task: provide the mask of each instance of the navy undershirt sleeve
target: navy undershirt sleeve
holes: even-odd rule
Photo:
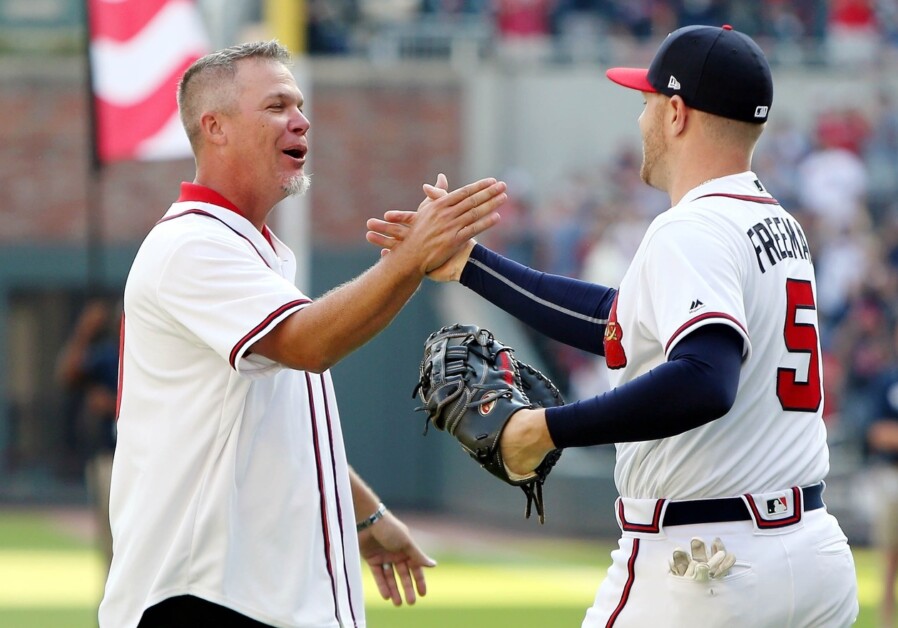
[[[460,278],[459,282],[546,336],[587,352],[604,355],[603,338],[608,315],[617,290],[564,276],[549,274],[534,270],[502,256],[480,245],[475,245]]]
[[[627,383],[599,396],[546,410],[547,427],[553,441],[558,448],[660,439],[679,434],[719,418],[728,412],[735,401],[742,360],[743,338],[735,329],[723,324],[709,324],[690,333],[675,346],[666,362]]]

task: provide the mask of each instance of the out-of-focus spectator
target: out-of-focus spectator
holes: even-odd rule
[[[678,0],[677,5],[678,26],[701,25],[715,25],[730,22],[729,1],[725,0]]]
[[[804,58],[804,43],[807,33],[806,25],[796,6],[792,2],[773,1],[761,6],[759,11],[765,15],[765,23],[762,27],[769,36],[765,41],[776,64],[789,65],[801,62]]]
[[[814,130],[815,149],[800,161],[796,170],[798,211],[808,213],[813,219],[808,224],[817,269],[818,303],[823,337],[830,335],[832,324],[839,322],[854,298],[858,296],[879,255],[871,214],[867,206],[868,177],[866,165],[859,154],[861,144],[868,131],[867,124],[856,111],[832,110],[819,115]]]
[[[588,175],[578,171],[571,173],[549,197],[547,202],[539,208],[537,215],[537,227],[543,236],[539,238],[542,245],[538,252],[540,265],[546,272],[574,277],[578,277],[582,267],[582,256],[584,248],[584,236],[588,235],[594,208],[597,203]]]
[[[898,576],[898,362],[893,361],[890,368],[877,380],[873,401],[866,432],[866,442],[872,465],[872,475],[876,497],[872,530],[874,543],[880,552],[884,569],[882,581],[882,599],[880,609],[881,626],[895,626],[895,583]],[[898,348],[898,325],[893,332],[893,343]]]
[[[501,57],[508,60],[529,62],[550,59],[552,44],[551,36],[550,17],[553,0],[493,0],[493,8],[495,27],[499,38],[498,49]]]
[[[895,282],[898,282],[898,211],[893,210],[885,213],[879,224],[878,233],[881,242],[883,261],[891,271],[891,276]],[[893,288],[892,297],[892,302],[898,304],[898,296]]]
[[[607,2],[599,0],[555,0],[550,11],[550,29],[555,41],[555,58],[568,62],[608,62],[611,48],[608,43],[609,26]]]
[[[879,253],[877,243],[868,225],[847,225],[837,231],[817,232],[817,238],[826,238],[819,242],[816,260],[818,283],[817,307],[821,315],[827,320],[839,319],[852,301],[861,291]]]
[[[609,164],[608,175],[601,181],[596,181],[596,187],[603,187],[607,189],[606,210],[623,216],[626,221],[632,214],[644,219],[650,220],[669,208],[669,196],[643,183],[640,173],[643,154],[634,146],[621,146],[614,153]]]
[[[657,5],[663,5],[668,3],[658,3],[651,0],[610,0],[610,15],[616,31],[625,33],[644,43],[654,34],[654,21]],[[669,7],[669,15],[673,22],[670,30],[674,30],[677,18],[674,7]]]
[[[836,232],[852,227],[866,212],[867,176],[866,166],[859,155],[851,149],[854,141],[853,133],[857,132],[857,127],[843,116],[835,114],[825,114],[819,119],[816,131],[817,147],[800,164],[798,169],[799,189],[799,200],[805,208],[819,216],[823,228]]]
[[[352,35],[351,26],[357,18],[356,13],[357,9],[355,0],[307,0],[307,15],[308,53],[314,55],[323,55],[344,54],[350,52]]]
[[[817,117],[815,133],[821,146],[827,148],[842,148],[859,155],[862,153],[862,148],[870,132],[870,124],[864,114],[858,109],[854,107],[825,111]]]
[[[527,265],[534,264],[536,241],[536,228],[534,222],[534,194],[532,176],[522,168],[511,168],[501,177],[508,185],[507,200],[498,211],[503,220],[503,229],[487,232],[482,237],[483,242],[490,248],[510,258]]]
[[[85,479],[94,508],[98,544],[104,555],[107,569],[112,556],[112,540],[109,521],[109,494],[113,454],[115,446],[115,428],[118,374],[118,328],[121,308],[106,300],[98,299],[89,302],[84,308],[57,359],[56,378],[69,391],[78,396],[80,401],[78,415],[74,418],[79,434],[88,444],[88,459],[85,469]]]
[[[507,38],[542,38],[549,34],[550,11],[552,0],[494,0],[496,26],[500,35]]]
[[[887,369],[894,358],[889,307],[874,291],[868,291],[849,302],[848,309],[834,339],[833,350],[845,369],[842,410],[840,418],[846,435],[855,438],[860,437],[865,417],[869,416],[870,406],[876,382]]]
[[[484,14],[488,12],[490,0],[421,0],[421,11],[425,14],[431,14],[445,16],[451,16],[465,14],[473,15]]]
[[[878,215],[893,207],[898,208],[898,107],[890,93],[884,89],[878,93],[877,104],[868,133],[863,144],[862,153],[868,172],[871,210]]]
[[[749,20],[757,20],[756,26],[762,34],[763,45],[769,47],[771,56],[777,64],[804,63],[817,64],[825,62],[825,45],[829,21],[828,3],[815,0],[746,0],[748,5],[742,9],[743,15],[746,9],[752,14]]]
[[[830,430],[841,430],[845,427],[840,423],[841,411],[843,407],[842,396],[845,385],[845,370],[838,356],[826,346],[822,347],[824,403],[823,418]],[[847,436],[851,437],[850,432]]]
[[[829,59],[831,63],[838,65],[859,66],[869,64],[876,59],[880,42],[873,0],[832,0],[831,5],[827,37]]]
[[[357,0],[360,16],[363,20],[373,24],[386,25],[411,21],[419,12],[419,0]]]
[[[586,248],[580,278],[593,283],[605,282],[600,285],[618,286],[629,264],[628,263],[636,253],[639,243],[649,224],[642,216],[632,213],[628,215],[620,215],[618,219],[606,222],[601,227],[597,238]]]
[[[887,63],[895,60],[895,52],[898,51],[898,0],[877,0],[875,4],[876,9],[877,23],[881,32],[882,40],[885,45],[882,51],[880,62]]]
[[[783,206],[794,210],[799,204],[799,180],[798,171],[799,165],[810,150],[810,144],[806,134],[801,131],[789,117],[779,116],[769,123],[769,128],[762,136],[755,153],[754,162],[756,170],[774,197],[778,199]]]
[[[597,223],[593,240],[585,243],[584,252],[579,278],[592,283],[618,287],[650,222],[641,212],[629,211],[629,202],[624,211],[614,212],[607,205],[599,208],[604,215]],[[568,348],[569,354],[561,357],[560,363],[566,366],[571,372],[570,383],[573,391],[570,397],[578,399],[588,398],[606,391],[611,387],[605,360],[585,353],[577,352]]]

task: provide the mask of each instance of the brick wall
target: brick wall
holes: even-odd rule
[[[391,208],[415,208],[422,197],[421,182],[430,181],[442,170],[456,183],[460,156],[460,90],[456,80],[441,67],[430,66],[377,69],[354,62],[329,62],[309,65],[310,87],[299,86],[310,94],[312,191],[311,196],[311,225],[316,243],[364,243],[365,219]],[[0,59],[0,244],[45,243],[78,243],[86,240],[88,198],[100,199],[103,237],[109,244],[138,242],[176,196],[179,181],[193,179],[193,160],[118,163],[105,167],[94,188],[89,185],[87,98],[84,86],[84,65],[79,59]]]
[[[312,202],[312,227],[316,236],[349,243],[363,237],[366,217],[379,216],[387,209],[414,209],[422,199],[421,183],[434,181],[437,173],[443,170],[456,184],[460,149],[458,100],[454,89],[445,87],[333,86],[315,84],[313,99],[311,140]]]

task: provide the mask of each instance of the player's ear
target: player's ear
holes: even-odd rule
[[[213,111],[207,111],[202,114],[200,118],[200,127],[203,135],[209,143],[220,145],[225,143],[226,138],[220,114]]]
[[[685,130],[689,113],[689,108],[680,95],[674,95],[668,100],[665,117],[669,131],[674,136],[682,134]]]

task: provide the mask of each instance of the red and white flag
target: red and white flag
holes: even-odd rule
[[[198,7],[192,0],[87,0],[92,92],[94,103],[95,150],[100,163],[122,160],[158,160],[183,158],[191,155],[189,144],[178,117],[176,94],[177,83],[190,64],[211,49]]]

